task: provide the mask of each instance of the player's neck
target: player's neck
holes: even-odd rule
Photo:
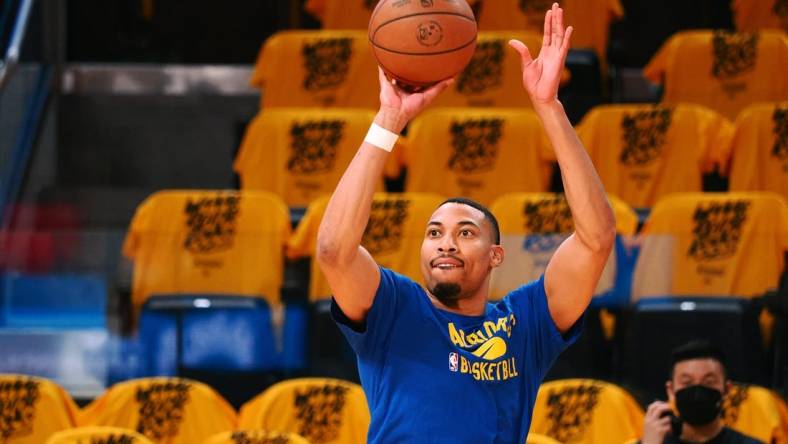
[[[487,292],[477,291],[473,296],[460,299],[456,301],[456,306],[448,306],[443,303],[428,291],[425,291],[435,307],[441,310],[465,316],[480,316],[486,314],[487,296]]]
[[[701,426],[693,426],[685,423],[682,430],[681,439],[683,441],[693,443],[704,443],[716,437],[722,430],[723,424],[721,419],[717,419],[715,422]]]

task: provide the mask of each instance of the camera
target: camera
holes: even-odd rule
[[[662,418],[667,416],[670,417],[671,431],[672,435],[678,439],[681,435],[683,423],[681,419],[675,416],[672,411],[665,411],[660,417]]]

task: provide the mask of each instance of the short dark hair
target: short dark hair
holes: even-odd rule
[[[675,365],[680,362],[696,359],[711,359],[720,363],[724,378],[727,378],[727,373],[725,357],[721,349],[709,341],[701,339],[697,339],[689,342],[676,348],[672,351],[670,378],[672,380],[674,375]]]
[[[494,245],[500,245],[500,231],[497,219],[488,208],[478,202],[468,198],[459,197],[455,197],[446,200],[439,205],[440,207],[446,204],[452,203],[466,205],[481,211],[484,215],[485,219],[489,221],[493,230]]]

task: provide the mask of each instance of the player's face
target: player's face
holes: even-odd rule
[[[726,382],[723,370],[721,365],[717,360],[708,358],[702,358],[698,359],[691,359],[677,362],[674,367],[674,374],[672,379],[668,385],[668,394],[671,401],[675,402],[674,393],[684,388],[696,385],[702,385],[719,391],[724,392]]]
[[[500,247],[494,244],[491,223],[485,219],[483,212],[467,205],[455,203],[447,203],[437,209],[433,214],[426,228],[421,250],[421,267],[427,286],[431,293],[448,306],[452,306],[451,301],[473,296],[481,286],[486,284],[490,272],[501,260]]]

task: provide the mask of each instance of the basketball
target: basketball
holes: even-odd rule
[[[472,9],[465,0],[381,0],[373,12],[369,24],[369,39],[374,56],[388,77],[396,79],[401,86],[412,89],[420,89],[457,75],[465,68],[471,59],[476,47],[477,26]]]

